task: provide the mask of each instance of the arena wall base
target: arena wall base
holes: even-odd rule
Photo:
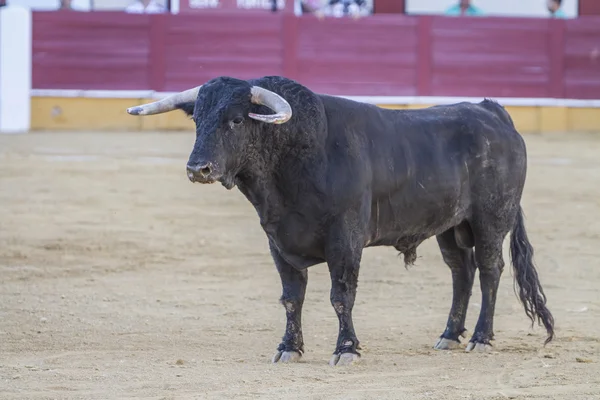
[[[117,92],[47,91],[36,90],[32,92],[31,105],[31,130],[126,131],[193,131],[195,124],[182,112],[174,112],[141,118],[128,115],[125,110],[129,107],[153,101],[165,95],[148,92],[136,92],[127,94]],[[523,99],[496,99],[500,104],[504,105],[521,133],[586,132],[600,133],[600,100]],[[349,97],[361,101],[376,104],[384,108],[397,109],[415,109],[427,107],[437,104],[447,104],[460,101],[468,101],[479,102],[481,98],[451,98]]]
[[[126,113],[126,109],[131,106],[132,102],[139,102],[140,99],[105,98],[50,97],[32,97],[31,102],[32,115],[31,130],[104,130],[108,131],[115,130],[140,130],[142,125],[142,119],[133,117]]]

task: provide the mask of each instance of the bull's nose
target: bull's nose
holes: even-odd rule
[[[187,166],[187,170],[188,178],[193,181],[197,178],[207,178],[213,172],[213,167],[212,163],[208,162],[206,163],[201,163],[190,165],[189,163]]]

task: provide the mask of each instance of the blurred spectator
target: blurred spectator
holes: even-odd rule
[[[7,5],[6,2],[6,0],[0,0],[0,7],[3,7]]]
[[[483,15],[483,12],[478,8],[473,5],[470,0],[459,0],[459,3],[455,5],[450,7],[445,11],[445,15],[454,16],[478,16]]]
[[[553,18],[567,18],[562,9],[560,9],[562,1],[563,0],[547,0],[547,8],[550,13],[550,17]]]
[[[294,5],[295,7],[295,15],[311,14],[315,14],[318,18],[322,18],[324,15],[322,10],[323,6],[323,0],[296,0]]]
[[[338,17],[351,16],[357,18],[363,16],[369,15],[371,12],[365,0],[329,0],[326,14],[331,16]]]
[[[73,0],[60,0],[60,4],[58,10],[61,11],[77,11],[77,8],[73,6],[72,1]]]
[[[162,13],[166,11],[166,8],[164,7],[155,0],[136,0],[135,2],[126,7],[125,12],[130,13]]]
[[[60,4],[58,7],[58,11],[87,11],[79,6],[75,5],[73,0],[60,0]]]

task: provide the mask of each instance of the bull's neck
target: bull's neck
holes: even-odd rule
[[[306,133],[294,134],[280,131],[268,136],[264,134],[250,152],[244,166],[238,175],[238,188],[256,208],[262,221],[266,222],[276,218],[277,210],[294,204],[300,201],[305,194],[302,189],[320,187],[326,172],[326,156],[323,145]]]
[[[319,138],[309,132],[282,125],[274,125],[268,130],[263,131],[255,139],[255,144],[249,152],[247,161],[245,166],[246,174],[257,178],[285,182],[290,178],[289,174],[297,175],[299,169],[306,163],[319,163],[318,159],[322,157],[323,144]]]

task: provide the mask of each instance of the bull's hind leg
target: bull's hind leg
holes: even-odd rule
[[[466,351],[485,351],[491,349],[491,345],[490,341],[494,339],[493,327],[493,323],[498,286],[504,267],[504,262],[502,252],[502,246],[503,240],[508,230],[502,235],[502,231],[492,229],[488,226],[484,229],[475,229],[475,255],[476,261],[479,271],[479,276],[482,295],[482,304],[478,320],[472,337],[467,346]]]
[[[446,328],[434,346],[435,349],[441,350],[445,350],[457,348],[460,344],[459,335],[464,337],[466,315],[473,284],[476,266],[475,264],[472,246],[472,235],[469,228],[466,224],[456,228],[459,234],[459,241],[453,228],[437,236],[437,240],[444,260],[451,270],[453,285],[453,297],[452,304],[448,319]]]
[[[281,362],[295,362],[300,360],[304,350],[304,346],[301,323],[301,316],[307,283],[307,270],[300,271],[295,269],[281,257],[273,247],[271,247],[271,252],[281,279],[283,292],[280,301],[285,306],[287,320],[285,334],[272,360],[274,363]]]

